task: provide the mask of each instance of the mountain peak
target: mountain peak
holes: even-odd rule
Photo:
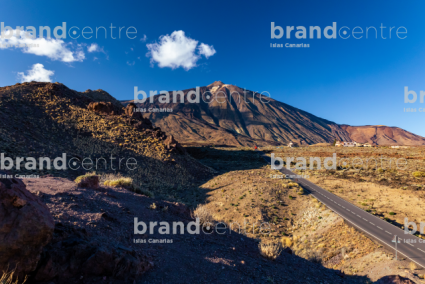
[[[225,84],[221,81],[216,81],[211,84],[207,86],[209,87],[220,86],[221,86]]]

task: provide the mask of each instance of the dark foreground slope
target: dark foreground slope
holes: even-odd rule
[[[31,283],[84,283],[244,283],[365,283],[366,277],[356,276],[344,276],[340,273],[286,252],[282,253],[275,261],[268,260],[259,255],[258,242],[239,233],[220,230],[224,234],[211,233],[189,234],[185,229],[185,234],[160,235],[156,228],[154,234],[133,235],[133,222],[134,216],[145,222],[182,222],[186,225],[193,220],[187,207],[182,204],[153,199],[116,188],[104,187],[95,190],[78,188],[74,183],[62,178],[44,178],[26,183],[28,190],[37,195],[46,203],[53,215],[56,225],[52,242],[45,248],[36,271],[31,276]],[[152,243],[154,241],[167,239],[169,243]]]

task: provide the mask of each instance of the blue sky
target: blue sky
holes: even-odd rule
[[[52,30],[66,21],[68,30],[72,27],[95,29],[102,26],[108,28],[108,36],[89,39],[80,38],[73,40],[69,36],[61,43],[49,44],[43,53],[34,49],[28,52],[20,48],[0,48],[0,86],[11,85],[31,77],[28,71],[36,64],[43,64],[42,75],[78,91],[89,89],[104,89],[119,100],[132,99],[134,86],[144,90],[177,90],[206,85],[218,80],[254,91],[268,91],[273,98],[337,123],[355,125],[380,125],[397,126],[425,137],[424,119],[425,112],[405,113],[402,108],[425,108],[425,103],[404,104],[404,85],[418,93],[425,88],[425,47],[425,23],[423,19],[425,3],[418,1],[405,2],[388,0],[380,1],[158,1],[20,1],[3,1],[0,11],[0,21],[14,29],[18,26],[49,26]],[[374,26],[378,31],[378,38],[347,39],[325,39],[300,39],[292,38],[271,39],[271,22],[286,29],[286,26],[319,26],[323,29],[336,21],[338,30],[345,26],[351,29],[357,26],[363,28]],[[162,45],[161,36],[172,41],[171,34],[182,30],[184,43],[196,47],[190,58],[178,58],[175,63],[166,53],[171,51]],[[270,43],[310,44],[310,48],[270,48]],[[136,39],[125,38],[125,31],[130,25],[137,29]],[[118,33],[118,27],[124,27],[121,39],[112,39],[109,35],[111,22],[114,27],[114,38]],[[147,45],[156,43],[157,61],[146,55],[150,50]],[[406,39],[398,39],[394,31],[401,26],[407,29]],[[396,27],[392,32],[392,39],[388,39],[389,27]],[[380,34],[381,23],[385,27],[383,40]],[[206,48],[200,53],[201,43]],[[90,45],[95,52],[89,52]]]

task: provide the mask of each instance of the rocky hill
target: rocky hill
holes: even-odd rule
[[[124,109],[121,103],[102,90],[93,91],[89,90],[82,93],[74,91],[59,83],[41,83],[31,82],[0,88],[0,119],[3,123],[0,129],[0,148],[5,157],[11,158],[15,165],[5,169],[15,174],[28,175],[51,175],[72,178],[89,171],[116,173],[131,177],[138,185],[166,193],[169,188],[182,188],[208,173],[209,169],[194,160],[173,137],[152,126],[150,121],[133,112],[131,105]],[[54,158],[66,156],[66,169],[59,169],[53,165]],[[50,170],[46,162],[40,170],[39,157],[51,158]],[[28,157],[35,157],[37,166],[25,167]],[[25,159],[20,168],[16,166],[16,157],[21,157]]]
[[[184,103],[180,103],[180,96],[174,103],[172,93],[170,91],[170,103],[159,102],[160,95],[155,96],[152,103],[148,100],[136,106],[147,110],[143,115],[152,121],[154,125],[167,132],[172,133],[180,143],[198,143],[221,144],[240,146],[265,145],[280,145],[294,142],[301,144],[331,143],[335,139],[345,141],[369,142],[373,141],[380,145],[425,145],[425,138],[410,133],[398,128],[390,128],[384,132],[372,133],[361,131],[362,135],[345,125],[340,125],[328,120],[320,118],[309,113],[255,92],[249,91],[236,86],[217,81],[207,86],[198,88],[201,97],[199,103],[190,103],[186,94],[197,90],[193,89],[182,90],[185,95]],[[149,112],[148,108],[165,108],[172,109],[172,112]],[[125,106],[133,101],[121,101]],[[191,101],[195,99],[195,94],[191,93]],[[392,134],[388,135],[389,130]]]
[[[390,127],[382,125],[355,126],[354,126],[342,125],[340,126],[348,133],[351,140],[361,143],[366,143],[366,142],[377,145],[413,145],[411,146],[425,145],[425,138],[402,129],[397,127]]]

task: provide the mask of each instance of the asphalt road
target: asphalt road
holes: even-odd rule
[[[341,217],[358,229],[364,232],[381,243],[394,250],[395,245],[392,241],[395,235],[399,237],[400,243],[397,244],[398,258],[402,255],[425,268],[425,240],[421,239],[410,234],[405,234],[405,231],[367,212],[347,201],[335,195],[307,180],[303,178],[291,178],[309,192],[316,198]],[[296,174],[284,167],[280,171],[282,174],[295,176]],[[259,151],[267,163],[271,165],[271,158],[265,155],[263,152]],[[419,232],[420,224],[417,224],[417,229]]]

